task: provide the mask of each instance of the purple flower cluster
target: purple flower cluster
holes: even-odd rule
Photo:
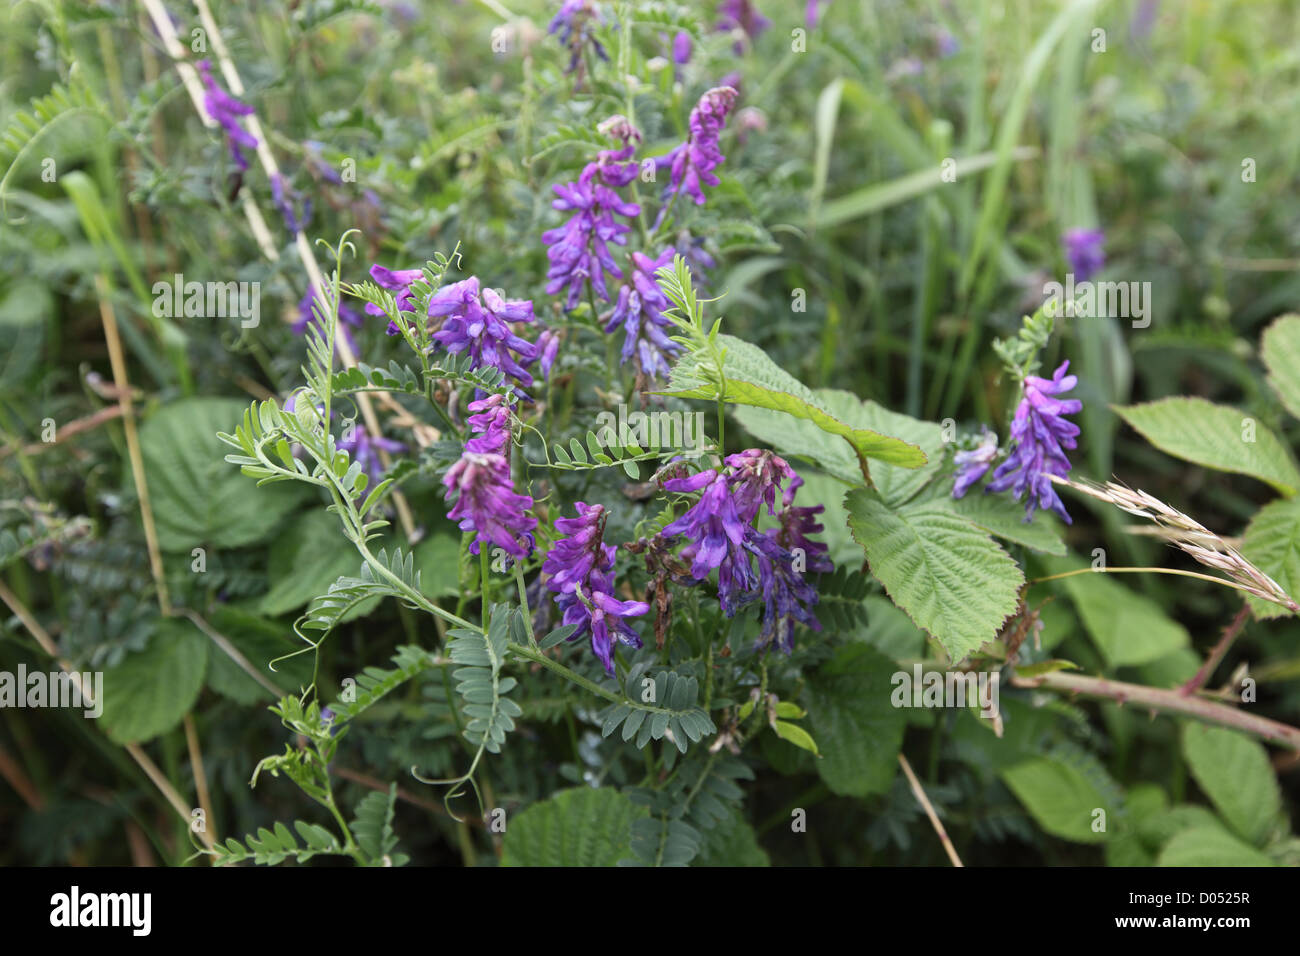
[[[561,44],[570,51],[570,59],[565,72],[573,73],[580,67],[584,49],[589,42],[595,54],[605,61],[609,60],[608,54],[595,35],[594,27],[603,22],[603,18],[593,0],[564,0],[563,4],[549,25],[548,34],[557,36]]]
[[[955,499],[963,497],[967,491],[983,477],[996,457],[998,450],[997,435],[983,425],[980,441],[973,449],[957,451],[954,456],[954,462],[957,468],[952,495]]]
[[[1062,400],[1054,397],[1077,386],[1077,376],[1067,374],[1068,360],[1058,368],[1050,380],[1035,376],[1026,376],[1023,386],[1023,394],[1010,429],[1012,448],[1008,458],[994,472],[985,492],[999,492],[1011,489],[1017,501],[1027,494],[1025,521],[1029,521],[1037,507],[1048,508],[1057,513],[1067,524],[1072,522],[1051,481],[1051,476],[1065,477],[1072,468],[1064,450],[1077,448],[1078,426],[1062,417],[1082,410],[1082,402],[1077,399]]]
[[[666,195],[686,192],[698,206],[706,203],[702,185],[717,186],[721,181],[712,173],[725,159],[719,148],[718,138],[738,95],[734,87],[722,86],[706,91],[690,114],[688,139],[665,156],[656,160],[656,166],[668,166],[672,174]]]
[[[537,519],[527,514],[533,503],[532,497],[515,492],[509,461],[511,407],[504,395],[495,394],[469,404],[469,410],[476,413],[468,421],[476,435],[467,442],[461,457],[447,472],[443,479],[447,501],[455,503],[447,515],[464,531],[477,532],[470,548],[471,553],[479,554],[481,545],[496,546],[517,559],[526,558],[534,548],[533,530],[537,525]]]
[[[405,446],[401,443],[381,436],[371,436],[363,423],[357,422],[351,424],[345,430],[345,436],[336,443],[338,448],[349,453],[354,461],[360,463],[363,470],[373,479],[379,479],[385,470],[379,454],[381,450],[390,453],[405,451]]]
[[[282,174],[277,172],[271,178],[271,185],[274,204],[281,215],[287,231],[294,234],[305,230],[311,219],[312,205],[310,198],[304,197],[302,193],[289,186]],[[300,207],[302,211],[300,216],[298,212]]]
[[[399,311],[415,313],[414,297],[411,290],[412,284],[424,278],[423,269],[392,270],[377,264],[368,271],[372,279],[380,287],[395,293],[395,303]],[[372,303],[366,303],[365,310],[367,314],[377,317],[384,317],[384,311]],[[388,335],[400,334],[400,330],[396,324],[390,320],[387,330]]]
[[[538,358],[537,346],[520,337],[511,329],[511,323],[530,323],[534,321],[533,302],[526,300],[506,300],[489,288],[480,288],[479,279],[472,277],[443,287],[430,298],[428,316],[444,318],[442,327],[431,336],[452,354],[469,353],[474,368],[490,366],[501,370],[527,388],[533,384],[533,378],[514,356],[530,364]]]
[[[546,585],[556,596],[556,603],[562,614],[562,623],[577,627],[568,640],[575,641],[589,634],[592,650],[601,661],[607,674],[614,675],[613,651],[615,639],[630,647],[642,647],[641,637],[626,623],[625,618],[641,616],[649,612],[649,604],[638,601],[621,601],[614,597],[614,560],[617,547],[603,543],[605,512],[603,506],[576,502],[577,518],[557,518],[555,528],[565,535],[552,546],[543,563]]]
[[[1105,261],[1104,247],[1105,237],[1103,230],[1075,228],[1063,233],[1062,241],[1070,270],[1074,275],[1077,282],[1087,281],[1104,267]]]
[[[636,162],[622,163],[616,161],[630,155],[635,146],[630,139],[621,151],[602,153],[600,158],[585,167],[577,181],[552,187],[559,198],[552,201],[552,208],[573,214],[562,226],[546,231],[542,237],[548,248],[547,295],[554,295],[567,288],[566,310],[576,308],[588,281],[603,301],[610,301],[605,274],[621,279],[623,274],[613,257],[609,245],[626,245],[630,225],[615,219],[616,215],[627,219],[640,214],[640,205],[622,200],[610,186],[624,186],[635,174]]]
[[[811,609],[819,597],[803,575],[833,570],[825,545],[812,541],[809,536],[823,530],[816,520],[823,507],[792,507],[793,498],[803,482],[785,460],[768,451],[752,449],[725,458],[726,472],[708,471],[663,482],[666,490],[682,493],[702,492],[699,499],[686,513],[663,529],[664,537],[685,536],[689,541],[680,556],[691,563],[691,576],[702,581],[717,568],[719,603],[729,618],[745,605],[761,600],[765,609],[757,648],[777,646],[787,653],[793,650],[793,630],[796,622],[820,631],[820,626]],[[769,515],[778,517],[779,526],[762,533],[753,526],[764,505]],[[776,493],[781,492],[781,511],[776,511]]]
[[[205,89],[204,107],[209,116],[223,128],[232,160],[241,172],[248,169],[249,163],[242,149],[256,149],[259,141],[243,127],[240,117],[253,114],[253,108],[233,97],[220,86],[212,75],[210,61],[205,59],[196,64]]]
[[[631,253],[631,280],[621,287],[616,304],[603,327],[609,334],[622,327],[625,333],[620,362],[625,363],[635,358],[639,372],[648,379],[667,379],[670,370],[668,358],[682,348],[668,336],[673,323],[663,314],[673,307],[655,279],[656,270],[671,263],[675,254],[674,248],[669,246],[654,260],[639,252]]]
[[[718,7],[719,19],[716,28],[718,32],[730,32],[737,29],[742,30],[752,45],[760,34],[771,26],[771,21],[762,14],[751,0],[722,0]],[[743,50],[743,45],[738,42],[735,46],[735,52],[739,55]]]

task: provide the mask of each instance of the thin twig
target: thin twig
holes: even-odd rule
[[[195,725],[191,713],[186,713],[183,718],[183,724],[200,808],[202,809],[206,828],[213,833],[213,840],[216,841],[215,819],[213,814],[211,796],[209,789],[200,745]]]
[[[1300,750],[1300,729],[1194,695],[1185,696],[1180,689],[1161,689],[1100,678],[1059,672],[1053,672],[1029,677],[1013,677],[1012,686],[1023,688],[1039,688],[1132,704],[1155,710],[1178,714],[1252,734],[1263,739],[1294,750]]]
[[[1243,630],[1250,613],[1250,606],[1243,602],[1233,620],[1224,628],[1220,638],[1198,671],[1180,690],[1183,695],[1188,696],[1200,690],[1212,675],[1231,645]]]
[[[95,280],[102,322],[109,353],[113,376],[118,392],[131,467],[139,498],[140,508],[152,574],[154,579],[161,611],[164,616],[170,616],[171,608],[150,500],[140,446],[134,420],[130,386],[114,311],[109,300],[107,284],[103,276],[97,273]]]
[[[912,790],[925,812],[931,824],[954,867],[962,868],[964,866],[925,792],[905,756],[900,751],[898,759]]]

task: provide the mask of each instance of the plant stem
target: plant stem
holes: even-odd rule
[[[1143,707],[1192,717],[1202,721],[1246,732],[1300,752],[1300,729],[1192,695],[1184,695],[1182,689],[1160,689],[1106,679],[1058,672],[1030,677],[1012,677],[1012,686],[1024,688],[1040,688],[1126,703],[1131,702]]]
[[[1159,573],[1196,578],[1218,584],[1257,596],[1256,592],[1242,585],[1211,575],[1178,569],[1154,567],[1107,567],[1097,568],[1087,567],[1038,578],[1028,581],[1027,586],[1070,577],[1080,574],[1101,573]]]

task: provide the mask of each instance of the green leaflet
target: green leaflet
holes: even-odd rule
[[[1275,865],[1270,858],[1225,832],[1217,826],[1188,828],[1174,836],[1159,854],[1155,865],[1166,867],[1197,866],[1248,866],[1257,867]]]
[[[805,694],[810,732],[822,749],[822,759],[815,761],[817,771],[828,787],[837,794],[859,797],[887,792],[898,769],[897,756],[900,750],[906,721],[905,712],[891,705],[892,674],[898,665],[866,644],[853,644],[839,648],[833,657],[812,675]]]
[[[1074,842],[1097,843],[1105,841],[1116,810],[1101,792],[1085,775],[1072,765],[1050,757],[1036,757],[1003,770],[999,775],[1042,828],[1049,833]],[[1104,825],[1105,829],[1093,829]],[[1106,815],[1097,814],[1098,809]]]
[[[1268,370],[1268,381],[1286,408],[1294,416],[1300,419],[1300,314],[1287,314],[1274,321],[1262,335],[1260,348],[1263,361]]]
[[[872,482],[889,505],[900,505],[915,495],[940,469],[944,445],[941,426],[891,411],[874,402],[863,400],[846,390],[820,389],[812,393],[813,398],[827,413],[850,427],[898,437],[920,449],[926,460],[922,466],[901,466],[882,462],[871,467]],[[752,434],[784,454],[797,455],[811,459],[833,476],[856,485],[863,481],[860,466],[852,447],[809,419],[792,421],[788,415],[765,408],[745,408],[736,409],[736,418]]]
[[[1069,595],[1091,639],[1110,667],[1133,666],[1151,663],[1189,645],[1191,640],[1186,629],[1167,615],[1158,603],[1136,592],[1112,576],[1097,572],[1064,578],[1059,582]],[[1054,561],[1045,565],[1055,573],[1081,566],[1077,561]]]
[[[1252,562],[1272,578],[1293,597],[1300,592],[1300,497],[1273,502],[1261,509],[1253,518],[1245,531],[1241,551]],[[1288,615],[1287,609],[1275,603],[1252,597],[1247,598],[1257,618],[1273,618]]]
[[[102,720],[109,737],[116,743],[125,744],[149,740],[172,729],[193,706],[203,685],[209,650],[208,642],[190,622],[177,619],[161,619],[145,650],[130,655],[119,665],[104,673],[102,691],[103,711]]]
[[[1183,727],[1182,750],[1193,776],[1234,832],[1254,845],[1262,845],[1277,824],[1282,807],[1280,790],[1265,749],[1258,741],[1228,729],[1187,722]]]
[[[688,354],[674,366],[669,389],[663,394],[714,401],[720,399],[728,403],[769,409],[811,422],[824,432],[844,438],[864,457],[912,468],[924,465],[927,460],[925,453],[914,444],[864,427],[856,427],[839,419],[805,386],[778,366],[758,347],[728,335],[719,335],[716,342],[725,352],[723,363],[724,383],[714,382],[708,356],[697,352]]]
[[[264,540],[274,534],[281,521],[305,499],[303,489],[282,483],[262,488],[252,495],[246,480],[222,461],[224,446],[217,433],[242,416],[247,406],[239,399],[195,398],[178,401],[161,408],[140,428],[140,445],[160,546],[167,551],[187,551],[199,545],[220,548],[242,547]]]
[[[1249,475],[1267,483],[1288,497],[1300,490],[1300,473],[1283,445],[1275,435],[1255,419],[1234,408],[1214,404],[1199,398],[1176,397],[1138,405],[1116,407],[1115,411],[1156,447],[1170,455],[1219,471]]]
[[[1017,610],[1024,575],[1009,555],[981,529],[952,511],[945,501],[918,502],[892,510],[872,491],[857,488],[846,495],[850,529],[868,557],[872,574],[882,583],[892,600],[920,627],[935,637],[955,663],[996,637],[1004,621]]]
[[[552,797],[529,807],[507,823],[501,860],[501,866],[562,866],[599,867],[614,866],[629,853],[632,821],[646,816],[648,812],[615,789],[579,787],[558,792]]]

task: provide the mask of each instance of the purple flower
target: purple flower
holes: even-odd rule
[[[722,0],[718,7],[719,20],[716,27],[718,32],[729,32],[736,29],[742,30],[752,44],[771,25],[771,21],[762,15],[751,0]],[[743,45],[738,42],[735,46],[735,52],[739,54],[743,51]]]
[[[758,593],[754,598],[761,596],[764,608],[760,634],[755,646],[756,651],[775,645],[788,655],[793,652],[793,632],[796,623],[802,623],[816,631],[821,631],[821,626],[811,609],[818,601],[818,594],[800,571],[796,569],[796,560],[792,552],[781,546],[774,535],[756,533],[751,527],[746,535],[746,548],[755,555],[758,567]]]
[[[274,204],[282,216],[287,231],[295,234],[305,230],[311,219],[312,209],[311,201],[300,192],[289,187],[283,176],[277,172],[271,178],[271,185]],[[302,209],[302,214],[300,219],[297,210],[300,205]]]
[[[1077,282],[1087,281],[1104,267],[1105,262],[1104,247],[1105,237],[1103,230],[1075,228],[1063,233],[1062,241],[1070,270],[1074,275]]]
[[[973,449],[957,451],[954,455],[954,462],[957,467],[952,494],[953,498],[961,498],[975,484],[980,480],[990,467],[997,454],[998,443],[996,434],[983,426],[979,443]]]
[[[1080,412],[1083,403],[1076,399],[1061,400],[1054,397],[1077,386],[1077,376],[1066,374],[1069,362],[1065,361],[1055,372],[1051,380],[1029,375],[1024,379],[1022,399],[1018,406],[1011,428],[1012,449],[1007,459],[995,470],[985,492],[1000,492],[1011,488],[1017,500],[1027,494],[1025,522],[1029,521],[1037,507],[1051,508],[1068,524],[1072,522],[1053,486],[1051,476],[1065,477],[1072,468],[1063,449],[1075,449],[1079,428],[1061,416]]]
[[[585,168],[578,181],[552,187],[559,198],[552,201],[553,209],[574,213],[564,225],[543,233],[542,239],[548,246],[547,295],[554,295],[568,287],[566,310],[576,308],[588,281],[604,301],[610,301],[605,274],[621,279],[623,274],[615,262],[608,244],[626,245],[630,225],[614,220],[615,214],[627,218],[640,214],[640,205],[624,201],[610,188],[595,177],[602,167],[594,161]]]
[[[935,27],[933,31],[937,52],[940,58],[948,58],[960,51],[960,43],[952,33],[943,27]]]
[[[324,336],[324,328],[319,322],[313,310],[313,305],[316,301],[315,290],[310,287],[298,303],[298,317],[290,327],[295,334],[303,335],[309,325],[315,326]],[[363,318],[357,311],[344,303],[339,303],[337,330],[345,337],[354,354],[358,351],[355,340],[349,327],[359,329],[363,324]]]
[[[754,582],[748,559],[742,552],[746,525],[738,513],[726,479],[716,471],[708,470],[689,477],[668,479],[662,485],[667,491],[682,493],[703,492],[698,500],[687,512],[664,528],[662,534],[666,537],[684,535],[690,543],[680,552],[682,557],[691,562],[691,574],[697,581],[706,579],[713,570],[728,564],[720,579],[719,594],[725,608],[730,602],[732,595],[752,587]]]
[[[565,73],[572,73],[580,67],[585,45],[589,42],[597,55],[603,60],[608,61],[609,57],[603,46],[595,36],[594,27],[604,21],[593,0],[565,0],[560,9],[549,25],[548,34],[557,35],[560,43],[570,51],[570,58]]]
[[[452,354],[468,353],[473,361],[472,368],[494,367],[508,374],[525,387],[532,386],[533,378],[511,353],[516,353],[524,362],[532,362],[538,357],[537,346],[514,333],[510,323],[534,321],[533,303],[526,300],[504,300],[490,288],[481,288],[476,276],[442,288],[431,298],[428,309],[429,317],[444,317],[443,326],[431,336]]]
[[[687,140],[656,161],[656,165],[668,165],[671,170],[671,180],[665,195],[683,191],[692,197],[697,206],[706,203],[701,184],[716,186],[721,181],[711,172],[725,160],[718,146],[718,137],[737,98],[737,92],[733,87],[721,86],[710,90],[703,95],[691,113],[689,122],[690,132]]]
[[[805,21],[806,27],[810,30],[815,29],[820,20],[822,12],[821,7],[825,4],[829,4],[830,0],[806,0],[805,9]]]
[[[468,407],[471,412],[476,412],[468,420],[468,424],[476,434],[466,444],[466,450],[474,453],[505,455],[511,439],[510,417],[512,409],[506,395],[495,393],[482,399],[470,403]]]
[[[394,453],[404,451],[405,447],[402,443],[379,436],[370,436],[364,424],[357,422],[345,429],[345,437],[339,440],[337,445],[339,449],[350,453],[353,460],[360,463],[363,470],[373,479],[379,479],[385,470],[379,454],[380,451]]]
[[[243,127],[239,117],[250,115],[254,110],[225,91],[216,81],[212,74],[210,60],[198,61],[197,68],[205,88],[204,107],[209,116],[223,128],[232,159],[240,171],[248,170],[249,162],[243,152],[244,148],[256,150],[259,141]]]
[[[415,313],[416,309],[411,289],[412,284],[423,279],[424,274],[422,269],[392,270],[377,264],[371,267],[369,273],[373,281],[382,288],[396,293],[395,300],[398,311]],[[384,311],[372,303],[366,303],[365,310],[367,314],[378,317],[385,316]],[[400,334],[400,328],[390,319],[386,334],[393,335]]]
[[[810,536],[821,532],[825,529],[817,520],[817,516],[825,511],[824,505],[810,506],[785,506],[779,515],[780,527],[766,532],[769,536],[773,536],[778,543],[794,555],[802,557],[803,566],[795,569],[819,574],[833,572],[834,566],[829,556],[829,549],[824,543],[813,541]]]
[[[516,493],[511,475],[508,455],[510,444],[510,406],[505,396],[496,394],[469,404],[469,410],[476,413],[468,421],[476,433],[467,443],[461,457],[447,472],[443,479],[447,501],[455,504],[447,515],[458,522],[460,530],[477,532],[470,548],[471,553],[479,554],[481,543],[499,547],[517,559],[526,558],[534,546],[533,532],[538,520],[526,513],[534,505],[531,497]]]
[[[672,55],[674,63],[680,66],[689,62],[692,52],[693,45],[691,36],[689,32],[682,30],[677,33],[672,44]]]
[[[548,381],[556,359],[560,342],[559,333],[551,329],[547,329],[539,336],[536,346],[539,356],[539,365],[544,379]]]
[[[663,314],[673,307],[656,282],[654,274],[658,268],[671,264],[675,251],[670,245],[654,260],[639,252],[633,252],[630,258],[632,267],[630,281],[621,287],[616,304],[605,324],[605,331],[609,333],[620,327],[626,331],[621,351],[621,363],[626,363],[635,356],[639,372],[649,379],[666,379],[670,371],[668,357],[681,350],[681,346],[671,340],[668,333],[673,323]]]
[[[662,536],[685,535],[689,540],[680,557],[690,561],[692,578],[703,581],[714,567],[719,571],[718,595],[721,607],[728,618],[746,604],[761,600],[764,606],[763,626],[757,649],[775,645],[790,653],[795,622],[821,629],[810,608],[817,603],[817,594],[804,578],[805,572],[822,573],[833,570],[826,546],[811,540],[809,536],[822,530],[815,517],[823,507],[791,507],[801,480],[784,460],[770,452],[753,449],[726,458],[729,474],[708,471],[686,478],[674,478],[663,482],[666,490],[680,492],[703,491],[701,497],[684,515],[664,528]],[[782,492],[778,527],[761,533],[752,524],[765,503],[770,514],[775,514],[777,491]]]
[[[543,574],[547,576],[546,585],[556,596],[556,603],[562,614],[562,623],[577,626],[569,641],[575,641],[590,633],[591,649],[601,661],[607,674],[614,675],[613,647],[615,638],[626,645],[638,648],[642,646],[641,637],[625,622],[624,618],[641,616],[649,612],[649,604],[638,601],[621,601],[614,597],[614,570],[615,546],[602,543],[606,512],[603,506],[576,502],[576,518],[557,518],[555,528],[566,535],[552,546],[543,563]]]
[[[790,505],[797,489],[804,483],[785,460],[768,450],[750,449],[727,457],[724,462],[733,470],[728,480],[731,495],[741,521],[748,524],[754,520],[763,504],[767,505],[769,515],[775,515],[775,497],[783,481],[790,481],[783,493],[783,508]]]
[[[304,157],[311,172],[333,185],[343,185],[343,180],[339,174],[321,155],[323,145],[319,141],[309,140],[304,142]]]

